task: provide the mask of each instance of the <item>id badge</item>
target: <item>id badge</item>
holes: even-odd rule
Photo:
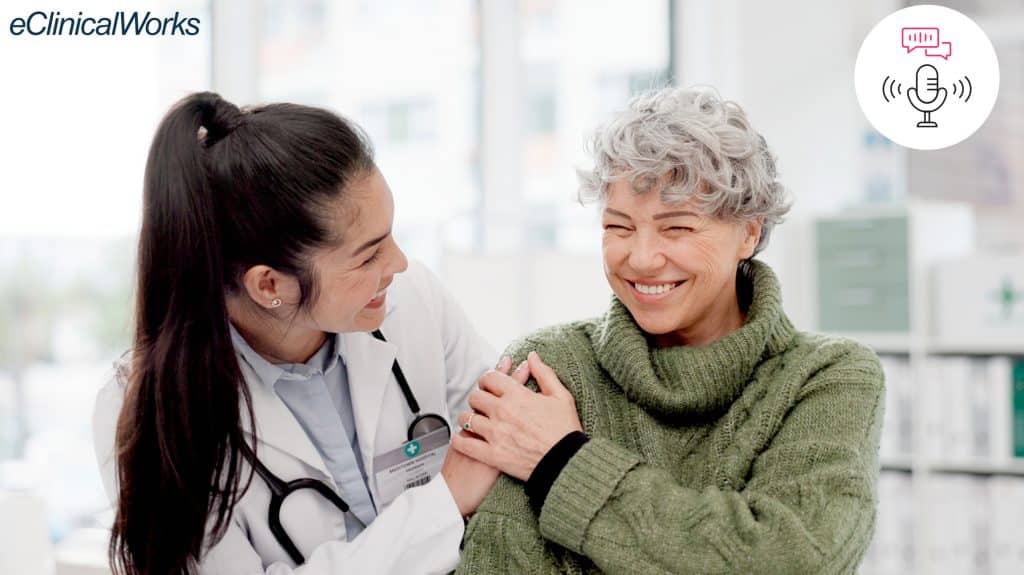
[[[373,467],[380,507],[386,506],[405,490],[425,484],[431,480],[441,469],[449,446],[449,432],[447,428],[441,428],[375,457]]]

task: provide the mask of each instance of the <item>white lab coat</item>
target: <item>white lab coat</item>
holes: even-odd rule
[[[396,275],[388,294],[386,316],[381,329],[388,341],[382,342],[365,332],[340,334],[340,341],[347,368],[358,440],[373,499],[378,505],[378,516],[368,528],[351,541],[347,541],[343,514],[321,497],[305,489],[287,498],[281,516],[283,525],[307,561],[297,568],[270,532],[267,521],[270,493],[265,483],[256,475],[234,510],[226,535],[207,549],[200,564],[200,574],[232,575],[237,574],[308,575],[382,573],[447,573],[457,566],[464,522],[441,474],[425,485],[405,491],[382,510],[372,471],[374,454],[382,454],[403,444],[412,415],[390,370],[396,355],[423,413],[440,413],[456,430],[455,417],[466,408],[466,397],[479,377],[496,363],[496,353],[471,326],[462,311],[433,274],[420,264],[412,263],[406,272]],[[239,362],[251,392],[261,461],[283,481],[309,476],[335,486],[322,458],[286,405],[244,362]],[[112,457],[116,421],[122,403],[123,377],[114,377],[98,394],[93,420],[95,445],[108,498],[116,499],[116,474]]]

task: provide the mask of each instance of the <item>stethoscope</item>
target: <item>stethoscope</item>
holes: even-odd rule
[[[343,513],[350,513],[350,506],[330,487],[321,481],[311,478],[301,478],[286,482],[275,475],[258,459],[251,457],[251,462],[257,474],[265,481],[271,492],[271,497],[268,512],[268,523],[271,531],[277,541],[297,565],[304,564],[304,557],[285,530],[280,519],[280,512],[285,499],[290,495],[302,489],[312,489],[330,502]],[[433,413],[420,414],[420,406],[413,393],[396,358],[392,366],[392,370],[408,406],[415,417],[407,430],[407,440],[411,441],[444,428],[450,437],[451,431],[448,422],[440,415]],[[371,333],[378,340],[387,342],[380,330],[376,330]]]

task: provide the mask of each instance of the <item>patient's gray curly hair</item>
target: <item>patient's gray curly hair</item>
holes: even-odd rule
[[[669,87],[642,94],[632,99],[627,110],[619,113],[597,130],[587,146],[595,162],[593,169],[577,171],[580,183],[579,198],[582,203],[606,200],[608,182],[629,178],[635,193],[640,194],[661,183],[661,199],[666,203],[681,203],[694,198],[703,213],[725,219],[744,221],[763,218],[762,233],[754,254],[764,250],[774,225],[781,222],[791,205],[787,192],[777,178],[775,159],[764,138],[752,128],[742,108],[734,102],[722,100],[714,89]]]

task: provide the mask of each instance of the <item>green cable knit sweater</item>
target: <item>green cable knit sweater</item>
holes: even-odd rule
[[[768,266],[755,260],[741,270],[737,285],[748,315],[743,328],[702,347],[652,348],[624,305],[615,298],[604,317],[543,329],[511,346],[509,353],[517,363],[535,349],[574,395],[584,431],[592,438],[570,461],[554,483],[538,517],[530,507],[522,482],[503,476],[469,523],[459,574],[636,573],[718,574],[723,573],[821,574],[854,573],[874,531],[879,439],[884,397],[883,375],[875,353],[851,340],[797,332],[783,312],[777,278]]]

